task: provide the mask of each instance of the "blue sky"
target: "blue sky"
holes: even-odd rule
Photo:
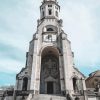
[[[15,84],[16,74],[20,71],[22,67],[25,67],[26,52],[28,51],[29,42],[32,38],[32,35],[35,33],[36,29],[37,20],[39,17],[39,7],[41,3],[42,0],[0,0],[0,86],[3,85],[10,85]],[[68,37],[71,42],[72,50],[74,51],[75,57],[74,59],[76,67],[87,76],[87,75],[93,71],[100,69],[100,0],[59,0],[59,4],[61,5],[60,19],[61,17],[63,20],[63,28],[67,35],[68,33]]]

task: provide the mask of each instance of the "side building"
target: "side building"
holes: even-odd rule
[[[100,100],[100,70],[94,72],[92,72],[86,80],[87,96],[89,99],[90,100]]]

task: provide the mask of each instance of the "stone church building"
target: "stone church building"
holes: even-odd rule
[[[41,3],[43,4],[40,7],[40,18],[37,22],[37,30],[33,37],[32,41],[30,42],[29,51],[26,56],[27,57],[26,66],[17,76],[16,79],[17,79],[16,86],[15,90],[34,90],[34,94],[43,94],[60,95],[64,96],[64,95],[68,94],[73,98],[77,97],[72,95],[83,93],[81,91],[86,89],[85,84],[85,79],[84,75],[75,68],[73,58],[74,60],[74,55],[71,49],[71,42],[68,40],[67,35],[62,29],[62,21],[63,20],[59,19],[60,6],[58,4],[57,0],[45,0]],[[84,97],[79,97],[83,100],[84,100]]]
[[[13,95],[13,98],[7,99],[5,100],[89,100],[84,92],[86,90],[85,79],[86,78],[76,67],[75,69],[74,60],[74,54],[71,49],[71,42],[68,40],[67,35],[62,28],[63,21],[59,18],[60,7],[57,1],[58,0],[43,0],[42,4],[40,7],[40,18],[37,22],[37,28],[36,32],[33,36],[33,39],[30,41],[29,50],[26,54],[26,64],[25,68],[22,69],[20,73],[17,74],[16,79],[16,84]],[[23,95],[26,94],[28,95]]]

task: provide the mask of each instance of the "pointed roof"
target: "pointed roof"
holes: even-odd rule
[[[96,70],[98,71],[92,72],[90,75],[89,73],[89,77],[85,80],[88,80],[94,77],[100,77],[100,70]]]

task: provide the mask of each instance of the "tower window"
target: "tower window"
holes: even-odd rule
[[[55,7],[58,11],[58,7],[56,6]]]
[[[50,8],[48,11],[49,15],[52,15],[52,10]]]
[[[52,7],[52,5],[48,5],[48,7]]]
[[[80,100],[77,96],[75,99],[76,100]]]
[[[56,15],[58,18],[58,12],[56,10]]]
[[[44,11],[42,12],[43,14],[43,18],[44,16]]]

